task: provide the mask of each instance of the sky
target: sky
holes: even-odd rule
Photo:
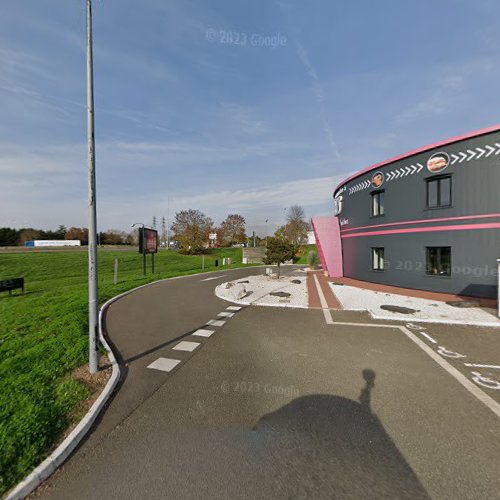
[[[500,2],[492,0],[310,0],[93,0],[97,196],[98,228],[129,230],[133,222],[151,223],[153,216],[173,218],[177,210],[199,209],[219,224],[230,212],[245,216],[249,229],[263,234],[283,224],[288,206],[300,204],[308,217],[333,213],[332,194],[336,185],[355,171],[421,146],[499,123]],[[54,229],[59,225],[88,226],[85,0],[1,0],[0,11],[0,226]]]

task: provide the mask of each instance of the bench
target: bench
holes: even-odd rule
[[[9,295],[11,295],[12,291],[13,290],[18,289],[22,289],[23,294],[24,292],[24,278],[13,278],[15,279],[4,280],[0,280],[0,292],[7,291],[9,291]]]

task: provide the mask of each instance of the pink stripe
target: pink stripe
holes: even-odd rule
[[[376,164],[362,170],[352,175],[343,181],[335,188],[334,193],[336,193],[338,189],[350,181],[366,173],[389,164],[432,149],[442,147],[457,142],[482,135],[500,130],[500,125],[496,125],[458,136],[413,150],[385,161]]]
[[[482,224],[449,225],[447,226],[434,226],[414,228],[400,229],[355,233],[353,233],[343,236],[342,239],[346,238],[363,237],[374,235],[383,235],[405,233],[435,232],[442,231],[474,230],[483,229],[500,229],[500,223],[484,223]]]
[[[411,221],[396,222],[394,223],[379,224],[370,226],[360,226],[352,228],[341,230],[341,233],[343,233],[362,229],[366,229],[380,227],[385,227],[399,225],[405,225],[425,223],[436,222],[441,222],[457,220],[479,219],[484,218],[489,218],[500,217],[500,213],[495,213],[493,214],[474,215],[466,216],[462,216],[445,218],[423,219]]]

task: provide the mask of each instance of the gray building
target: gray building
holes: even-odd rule
[[[343,181],[334,191],[335,217],[341,252],[337,251],[334,258],[342,260],[343,275],[357,279],[401,287],[481,297],[495,297],[497,288],[497,260],[500,256],[500,126],[496,126],[425,147],[368,168]],[[328,255],[328,248],[320,241],[320,253]]]

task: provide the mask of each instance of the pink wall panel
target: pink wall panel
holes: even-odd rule
[[[312,220],[313,228],[323,269],[327,270],[330,277],[343,277],[342,247],[340,233],[340,227],[338,217],[330,216],[314,217]]]

